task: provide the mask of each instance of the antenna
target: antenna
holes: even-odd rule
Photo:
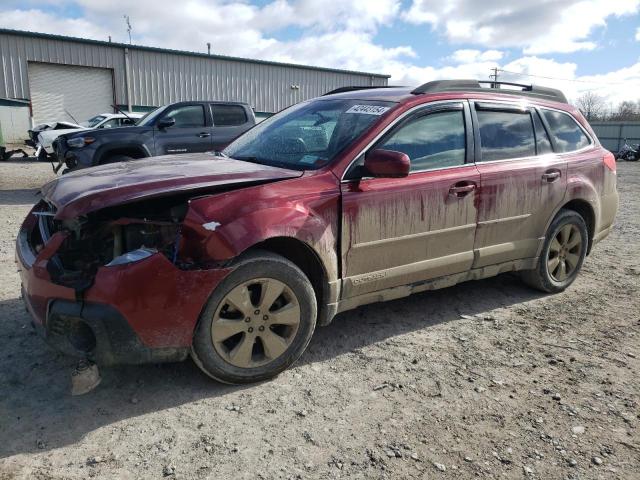
[[[131,34],[132,28],[129,15],[123,15],[123,17],[125,20],[127,26],[127,30],[129,39],[129,44],[131,44],[132,43],[131,38]]]

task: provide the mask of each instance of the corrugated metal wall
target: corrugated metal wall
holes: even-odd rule
[[[618,152],[626,139],[628,143],[634,145],[640,143],[640,122],[589,122],[601,143],[607,150],[614,152]]]
[[[264,62],[243,61],[239,59],[130,47],[129,57],[132,105],[156,106],[177,101],[199,99],[243,101],[248,103],[257,111],[274,112],[305,99],[316,97],[334,88],[351,85],[385,86],[388,80],[387,76],[353,72],[327,70]],[[125,69],[125,45],[82,41],[39,34],[31,35],[1,30],[0,35],[0,65],[2,69],[0,81],[0,97],[26,99],[30,98],[28,82],[27,62],[41,62],[110,68],[114,71],[116,102],[123,105],[128,104]],[[292,84],[300,87],[292,89]]]

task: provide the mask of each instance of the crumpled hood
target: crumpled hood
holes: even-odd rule
[[[58,137],[66,134],[73,133],[81,131],[86,132],[89,128],[79,126],[79,127],[60,129],[52,130],[54,129],[45,130],[41,131],[38,135],[38,139],[42,142],[43,146],[50,146]]]
[[[69,219],[108,207],[148,198],[159,197],[181,192],[213,190],[218,187],[256,183],[291,178],[302,176],[304,172],[256,164],[208,154],[199,153],[195,154],[165,156],[112,164],[72,172],[48,183],[41,188],[42,197],[57,208],[55,219]]]

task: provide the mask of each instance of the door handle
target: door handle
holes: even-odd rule
[[[201,138],[205,138],[211,136],[211,134],[206,132],[202,132],[197,135],[197,136]]]
[[[556,181],[561,176],[561,172],[556,170],[546,171],[542,176],[542,180],[548,182],[546,183],[550,183]]]
[[[449,192],[450,195],[459,198],[461,198],[467,195],[476,189],[476,184],[472,183],[460,182],[450,187]]]

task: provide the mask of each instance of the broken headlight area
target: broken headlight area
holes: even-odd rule
[[[180,225],[166,222],[157,223],[140,219],[125,219],[114,221],[95,222],[88,221],[81,225],[79,229],[70,232],[47,267],[52,279],[56,283],[72,287],[79,291],[90,287],[99,268],[117,266],[140,261],[157,252],[163,253],[171,261],[175,262]]]
[[[33,240],[46,240],[53,232],[62,231],[67,234],[59,249],[48,264],[48,269],[52,282],[73,288],[78,292],[82,292],[91,286],[98,270],[103,267],[109,268],[139,262],[157,253],[164,254],[174,265],[177,260],[182,223],[187,208],[186,203],[165,202],[157,202],[152,206],[144,203],[128,205],[101,210],[85,217],[68,221],[57,221],[52,216],[34,212],[34,215],[44,218],[46,228],[44,234],[36,233],[39,237]]]

